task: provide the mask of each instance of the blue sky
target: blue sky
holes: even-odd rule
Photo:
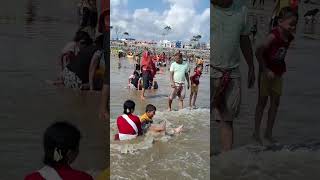
[[[209,0],[111,0],[111,25],[120,29],[117,34],[120,38],[123,32],[128,32],[132,38],[143,40],[162,40],[162,39],[187,41],[191,39],[193,35],[201,34],[203,38],[199,41],[205,42],[209,42],[210,31],[209,33],[210,25],[209,26],[210,15]],[[167,36],[163,36],[163,28],[168,25],[173,28]],[[115,31],[113,29],[111,34],[112,38],[116,37]]]

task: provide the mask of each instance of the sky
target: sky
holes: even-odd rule
[[[203,37],[199,40],[202,42],[209,42],[210,32],[210,0],[111,0],[111,17],[110,15],[112,29],[111,36],[114,40],[116,37],[116,29],[118,29],[118,38],[124,38],[123,32],[128,32],[130,38],[134,38],[138,40],[153,40],[157,41],[165,39],[170,40],[175,40],[188,41],[195,35],[199,34]],[[165,26],[171,26],[171,31],[165,36],[163,36]]]

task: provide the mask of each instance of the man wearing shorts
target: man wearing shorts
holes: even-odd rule
[[[170,71],[171,92],[171,93],[169,97],[168,104],[169,108],[168,109],[170,112],[172,109],[172,107],[171,107],[173,99],[176,98],[177,95],[179,99],[179,104],[181,109],[183,109],[183,99],[184,101],[186,91],[185,86],[185,80],[187,80],[187,89],[189,89],[189,67],[187,63],[185,62],[183,62],[182,54],[181,53],[177,53],[175,56],[176,61],[171,64]]]
[[[214,51],[211,55],[210,63],[212,68],[210,72],[211,89],[211,117],[213,117],[213,122],[218,122],[220,127],[222,150],[224,152],[231,150],[233,142],[233,120],[237,117],[240,108],[241,86],[239,64],[240,66],[240,47],[248,66],[248,86],[249,88],[253,87],[255,79],[252,48],[249,37],[250,33],[246,20],[246,8],[242,6],[241,1],[231,0],[213,0],[211,3],[211,32],[214,36],[211,36],[211,46]]]

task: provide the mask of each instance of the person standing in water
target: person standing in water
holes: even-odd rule
[[[194,71],[194,73],[191,77],[190,75],[191,86],[191,90],[190,94],[189,105],[190,109],[195,108],[196,108],[195,104],[197,97],[199,85],[200,81],[199,83],[200,76],[202,75],[203,66],[201,65],[197,65]]]
[[[76,170],[70,167],[70,164],[74,162],[77,157],[79,153],[79,147],[81,136],[80,131],[74,126],[66,122],[56,122],[46,129],[43,140],[44,150],[44,162],[45,166],[39,170],[28,175],[23,179],[28,180],[48,180],[52,179],[57,180],[93,180],[93,178],[88,174],[84,172]]]
[[[267,128],[264,136],[266,140],[270,143],[276,142],[275,141],[272,136],[272,131],[276,117],[277,112],[282,92],[282,84],[283,79],[282,76],[286,71],[286,66],[285,59],[286,53],[291,43],[294,38],[294,31],[295,33],[298,18],[298,14],[294,10],[289,7],[286,7],[281,10],[279,14],[279,20],[277,28],[273,29],[271,32],[263,42],[257,49],[256,54],[259,64],[260,68],[259,75],[260,78],[258,103],[257,103],[255,115],[255,127],[253,135],[253,138],[257,141],[262,144],[260,137],[260,128],[264,110],[269,98],[270,98],[270,107],[268,113]]]
[[[177,95],[179,99],[180,110],[181,109],[183,109],[183,101],[185,97],[186,92],[185,81],[187,81],[187,88],[188,90],[190,86],[189,79],[189,67],[187,63],[183,61],[182,54],[180,52],[175,55],[176,62],[173,62],[170,67],[170,78],[171,88],[172,90],[168,100],[168,111],[172,111],[172,104],[173,100]]]
[[[156,68],[154,62],[152,61],[152,57],[150,52],[145,47],[145,51],[143,54],[141,65],[142,74],[143,82],[142,90],[141,95],[141,99],[144,100],[145,98],[145,90],[149,88],[149,84],[150,80],[152,83],[153,79],[153,78],[156,72]]]
[[[255,75],[251,42],[249,37],[250,33],[250,29],[247,24],[247,8],[241,4],[241,1],[231,0],[211,0],[211,33],[215,34],[211,38],[211,46],[214,51],[210,58],[210,64],[212,65],[210,73],[210,80],[212,89],[211,92],[211,102],[210,104],[212,116],[214,121],[219,123],[221,136],[222,152],[228,151],[232,149],[234,133],[233,124],[234,119],[237,117],[240,111],[241,88],[240,73],[240,53],[239,49],[241,49],[248,66],[248,88],[252,88],[255,81]]]

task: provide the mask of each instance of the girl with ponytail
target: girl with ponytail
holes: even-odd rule
[[[135,104],[132,100],[128,100],[124,102],[123,107],[123,115],[120,115],[117,119],[118,134],[115,135],[115,140],[128,140],[133,139],[140,135],[142,135],[141,123],[139,117],[133,114],[134,113],[135,105]]]

